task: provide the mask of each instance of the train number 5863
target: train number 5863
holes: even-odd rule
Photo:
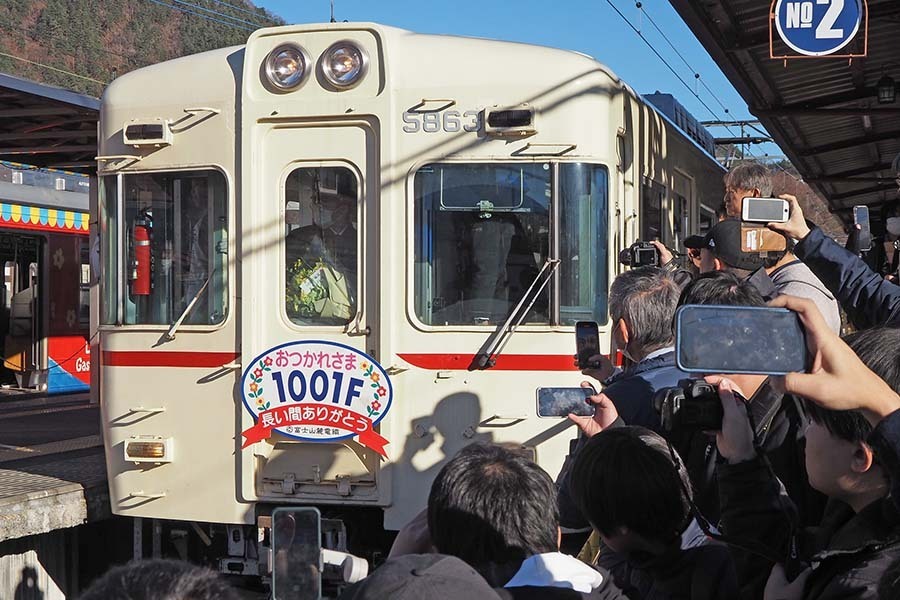
[[[461,113],[455,110],[448,110],[440,112],[423,112],[407,111],[402,114],[402,119],[404,123],[402,130],[407,133],[416,133],[420,131],[427,133],[433,133],[442,131],[448,133],[455,133],[461,130],[467,132],[477,132],[481,124],[481,111],[469,110]]]

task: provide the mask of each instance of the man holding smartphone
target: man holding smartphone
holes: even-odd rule
[[[626,369],[616,371],[608,358],[598,355],[593,357],[594,363],[582,372],[604,383],[602,392],[587,398],[595,407],[614,405],[618,415],[629,425],[636,425],[660,432],[660,419],[653,406],[653,398],[658,390],[677,385],[680,380],[691,377],[675,366],[673,319],[681,291],[672,277],[659,267],[644,267],[626,271],[616,277],[610,289],[609,309],[615,346],[631,363]],[[575,531],[589,528],[588,522],[576,507],[565,486],[567,468],[565,465],[560,475],[560,522],[563,528]],[[603,411],[598,409],[593,416],[569,415],[585,435],[577,441],[582,442],[602,429]],[[581,446],[575,444],[566,465]]]
[[[785,199],[791,203],[791,215],[786,223],[769,223],[769,228],[797,241],[795,248],[796,255],[824,284],[840,303],[852,323],[859,328],[878,326],[900,326],[900,286],[885,280],[858,256],[838,244],[817,227],[808,225],[796,197],[785,195]]]

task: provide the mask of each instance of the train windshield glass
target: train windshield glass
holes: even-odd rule
[[[285,183],[285,310],[290,320],[298,325],[339,326],[350,322],[356,314],[358,269],[358,186],[355,174],[347,167],[304,167],[292,170]]]
[[[452,163],[425,165],[415,174],[415,309],[418,318],[427,325],[497,325],[505,320],[549,258],[562,258],[553,283],[538,296],[524,322],[532,324],[572,324],[579,320],[606,321],[606,288],[607,174],[606,167],[576,163],[493,163],[473,164]],[[558,197],[554,199],[554,188],[558,189]]]
[[[106,216],[102,225],[105,272],[110,273],[104,281],[105,308],[103,315],[104,323],[170,325],[184,315],[183,325],[211,325],[224,321],[227,308],[227,240],[226,181],[220,171],[204,171],[128,174],[108,178],[104,181],[102,202]]]

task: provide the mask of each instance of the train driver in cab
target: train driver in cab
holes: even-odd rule
[[[292,229],[286,236],[287,298],[287,311],[292,320],[305,324],[339,325],[348,323],[355,314],[358,252],[358,239],[355,221],[357,201],[349,189],[331,193],[318,189],[313,202],[307,206],[311,213],[312,223]]]

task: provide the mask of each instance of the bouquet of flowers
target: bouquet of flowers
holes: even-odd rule
[[[320,259],[311,265],[301,258],[295,261],[288,269],[286,281],[286,305],[289,316],[293,317],[308,318],[319,316],[322,301],[328,297],[328,290],[325,272],[325,263]]]
[[[345,276],[320,258],[311,264],[300,257],[287,269],[286,284],[286,307],[289,318],[296,322],[309,321],[330,324],[342,324],[348,322],[353,312],[353,303]]]

